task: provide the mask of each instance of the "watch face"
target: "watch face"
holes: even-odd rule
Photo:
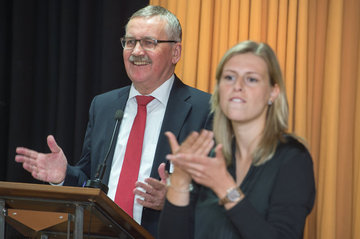
[[[229,200],[233,202],[237,200],[241,197],[240,192],[236,189],[234,189],[230,191],[227,196]]]

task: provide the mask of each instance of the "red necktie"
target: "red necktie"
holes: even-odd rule
[[[133,214],[134,196],[133,190],[135,187],[135,183],[138,178],[139,169],[140,165],[142,150],[146,119],[147,112],[146,105],[155,98],[151,96],[140,96],[139,94],[136,98],[138,106],[137,110],[137,114],[134,120],[129,137],[127,144],[123,163],[120,175],[116,193],[115,198],[115,202],[129,215],[133,218]]]

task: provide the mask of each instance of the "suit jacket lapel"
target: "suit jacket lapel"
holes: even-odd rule
[[[158,178],[158,167],[161,163],[166,161],[165,157],[170,151],[170,147],[167,139],[164,134],[166,131],[170,131],[178,138],[180,132],[186,118],[192,107],[192,105],[185,101],[191,96],[185,85],[175,75],[175,78],[171,93],[170,94],[165,113],[159,137],[155,154],[154,161],[150,177]]]

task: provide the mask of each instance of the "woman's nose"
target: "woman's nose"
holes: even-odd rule
[[[235,80],[234,85],[234,87],[236,91],[242,91],[244,86],[243,81],[241,77],[239,77]]]

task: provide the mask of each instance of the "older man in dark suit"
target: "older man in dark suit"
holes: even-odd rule
[[[48,136],[48,143],[51,153],[45,154],[21,147],[17,148],[17,154],[15,161],[23,163],[24,168],[31,173],[34,178],[54,184],[81,186],[96,174],[98,165],[102,163],[109,145],[114,126],[114,116],[118,110],[122,110],[123,115],[119,130],[116,131],[115,144],[110,150],[109,158],[102,182],[107,185],[109,189],[108,196],[115,201],[118,205],[156,237],[159,214],[163,206],[166,190],[165,155],[171,152],[164,133],[168,131],[172,131],[180,142],[192,131],[198,131],[206,127],[209,114],[209,105],[210,95],[186,85],[174,74],[175,67],[181,56],[181,44],[182,32],[180,24],[177,18],[167,10],[158,6],[147,6],[133,14],[126,27],[126,35],[120,40],[124,49],[123,54],[126,71],[132,82],[130,86],[108,92],[94,98],[89,111],[89,121],[85,137],[81,159],[76,166],[70,166],[67,162],[65,155],[52,136]],[[143,100],[147,102],[143,105],[139,102]]]

